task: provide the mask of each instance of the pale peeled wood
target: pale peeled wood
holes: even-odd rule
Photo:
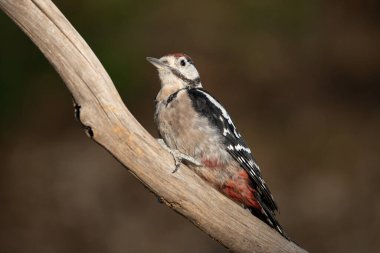
[[[197,226],[233,252],[307,252],[295,244],[285,239],[275,231],[208,185],[187,167],[182,166],[177,173],[172,174],[173,166],[173,159],[170,154],[163,150],[153,137],[140,125],[127,109],[123,103],[110,78],[97,58],[86,43],[52,2],[48,0],[0,0],[0,7],[32,40],[39,48],[60,75],[73,96],[77,104],[81,106],[80,113],[80,119],[84,126],[92,127],[93,139],[107,150],[125,166],[146,186],[169,206],[190,220]]]

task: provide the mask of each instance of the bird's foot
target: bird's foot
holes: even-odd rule
[[[166,144],[163,139],[157,139],[158,143],[173,156],[175,163],[175,169],[171,172],[174,173],[180,168],[181,163],[185,162],[198,167],[202,166],[202,164],[194,158],[185,154],[184,154],[179,151],[178,150],[169,148]]]

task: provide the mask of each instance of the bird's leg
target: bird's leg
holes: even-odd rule
[[[175,169],[171,172],[174,173],[176,172],[183,161],[187,163],[191,164],[198,167],[202,166],[202,164],[194,158],[185,154],[184,154],[179,151],[178,150],[169,148],[164,141],[164,140],[159,138],[158,140],[157,138],[158,143],[166,150],[170,153],[171,153],[174,159],[175,163]]]

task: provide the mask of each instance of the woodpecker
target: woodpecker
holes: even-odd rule
[[[224,107],[209,93],[203,89],[199,74],[188,54],[176,53],[158,58],[147,57],[147,60],[157,68],[161,84],[161,88],[155,100],[155,121],[160,137],[160,143],[173,154],[176,164],[176,171],[180,162],[185,162],[200,176],[223,194],[250,211],[254,215],[287,238],[275,216],[278,209],[271,193],[262,177],[261,171],[254,158],[251,151],[236,128],[231,118]]]

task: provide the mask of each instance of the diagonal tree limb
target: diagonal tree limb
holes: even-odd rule
[[[91,138],[105,148],[145,185],[155,194],[161,198],[165,204],[184,216],[213,238],[234,252],[289,252],[298,253],[306,251],[284,238],[248,212],[218,192],[202,180],[188,168],[184,167],[172,175],[173,160],[170,154],[162,149],[156,141],[139,123],[127,109],[123,103],[110,78],[97,58],[86,43],[57,8],[50,0],[0,0],[0,7],[31,39],[40,49],[62,78],[77,104],[76,109],[82,123],[90,133]]]

